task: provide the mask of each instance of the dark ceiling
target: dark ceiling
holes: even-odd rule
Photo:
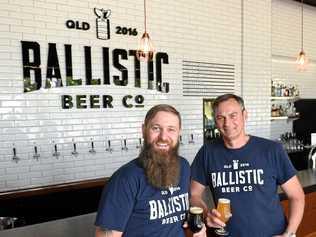
[[[316,7],[316,0],[303,0],[303,3],[306,4]],[[300,0],[294,0],[300,2],[302,1]]]

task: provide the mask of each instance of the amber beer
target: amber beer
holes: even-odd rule
[[[198,232],[202,229],[203,225],[203,209],[199,207],[190,207],[189,212],[189,218],[188,222],[190,229],[193,233],[197,233]]]
[[[218,201],[217,210],[221,215],[221,217],[219,219],[225,223],[226,223],[231,216],[230,200],[229,199],[221,198]]]
[[[225,223],[226,223],[231,216],[232,216],[231,211],[231,209],[230,200],[225,198],[220,198],[219,200],[218,198],[217,211],[222,215],[218,218]],[[224,229],[226,228],[221,227],[223,228],[217,229],[216,228],[215,233],[221,236],[226,236],[230,233]]]

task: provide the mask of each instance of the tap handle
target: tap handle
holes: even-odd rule
[[[17,156],[16,148],[14,147],[13,147],[13,155],[12,160],[17,163],[19,163],[17,162],[21,159]]]
[[[55,159],[58,159],[60,155],[60,153],[58,151],[57,144],[54,144],[54,151],[53,156],[57,158]]]
[[[111,141],[109,140],[107,141],[108,145],[106,149],[107,152],[108,150],[111,154],[113,150],[111,147]]]
[[[34,153],[37,154],[38,152],[37,146],[34,146]]]
[[[94,142],[92,138],[91,139],[91,149],[88,151],[92,154],[95,154],[96,152],[94,148]]]
[[[194,144],[194,139],[193,134],[190,134],[190,138],[189,143]]]

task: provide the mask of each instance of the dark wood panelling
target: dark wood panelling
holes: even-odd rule
[[[312,192],[305,195],[305,209],[303,219],[299,228],[297,232],[297,237],[303,237],[308,234],[314,232],[316,232],[316,226],[315,222],[316,218],[316,192]],[[287,216],[288,216],[289,205],[288,200],[285,200],[281,202]]]
[[[6,216],[17,217],[18,219],[16,226],[21,226],[39,223],[59,219],[95,212],[97,210],[98,204],[103,188],[107,182],[107,178],[96,179],[48,186],[19,190],[14,190],[0,193],[0,216]]]

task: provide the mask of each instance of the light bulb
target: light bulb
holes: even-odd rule
[[[142,36],[139,43],[139,46],[136,52],[136,56],[139,61],[145,61],[143,62],[151,61],[153,58],[155,49],[151,40],[148,33],[146,31]]]
[[[297,58],[296,62],[298,70],[301,71],[306,70],[307,65],[308,63],[308,59],[304,51],[302,50],[301,50]]]

